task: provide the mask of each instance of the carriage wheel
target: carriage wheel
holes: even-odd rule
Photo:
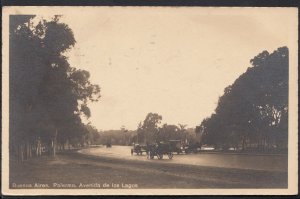
[[[170,159],[174,158],[173,157],[173,153],[172,152],[168,153],[169,160]]]
[[[150,151],[147,155],[147,159],[154,159],[154,157],[152,153]]]
[[[163,159],[163,154],[157,154],[158,159]]]

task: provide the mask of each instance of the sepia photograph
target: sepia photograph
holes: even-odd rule
[[[9,6],[3,8],[2,31],[2,180],[2,193],[8,195],[128,195],[248,195],[256,194],[273,195],[289,195],[298,193],[298,42],[298,8],[202,7],[108,7],[104,6],[86,7],[33,7]]]

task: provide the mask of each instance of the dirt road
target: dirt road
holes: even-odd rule
[[[42,188],[34,186],[36,184],[46,185],[44,188],[123,188],[218,188],[287,188],[287,172],[277,171],[264,171],[247,169],[223,168],[182,164],[168,164],[158,161],[148,162],[136,160],[130,160],[81,154],[72,152],[58,155],[54,158],[44,157],[40,158],[36,158],[23,164],[18,164],[12,160],[10,164],[10,188],[22,188],[22,185],[33,186],[29,188]],[[102,187],[105,183],[109,187]]]
[[[159,162],[169,164],[177,164],[192,165],[203,166],[216,167],[227,168],[246,169],[257,170],[280,171],[287,171],[288,162],[287,155],[253,155],[255,154],[247,155],[243,154],[241,155],[237,154],[211,153],[185,154],[181,154],[179,155],[175,154],[173,159],[169,160],[167,156],[164,156],[163,160],[157,160],[157,157],[153,160],[147,160],[146,155],[141,156],[135,155],[132,156],[130,152],[131,146],[117,146],[115,145],[111,148],[107,148],[103,146],[99,146],[94,148],[90,148],[84,149],[79,151],[79,153],[96,156],[103,157],[107,157],[125,160],[134,160],[146,162]]]

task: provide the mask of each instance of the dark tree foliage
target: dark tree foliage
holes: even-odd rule
[[[174,125],[163,124],[161,128],[159,128],[158,139],[160,141],[177,140],[177,139],[182,140],[184,140],[184,136],[183,133],[178,126]]]
[[[64,145],[68,141],[81,139],[87,131],[81,120],[81,116],[85,116],[89,118],[91,114],[87,105],[88,101],[97,101],[100,97],[100,86],[91,84],[89,80],[90,75],[88,71],[80,70],[74,68],[70,66],[64,53],[72,47],[76,42],[72,31],[66,24],[58,22],[60,17],[56,16],[50,21],[42,20],[37,25],[33,25],[32,19],[36,16],[20,15],[12,15],[10,18],[10,56],[9,60],[10,64],[10,123],[10,149],[17,149],[19,155],[23,156],[24,147],[30,148],[29,155],[32,148],[36,147],[36,140],[41,140],[46,144],[51,145],[54,149],[56,144]]]
[[[162,116],[156,113],[148,113],[144,121],[139,123],[138,127],[136,131],[136,136],[133,137],[133,142],[138,143],[148,144],[152,144],[156,142],[161,142],[159,141],[167,142],[171,140],[177,140],[186,141],[190,143],[197,142],[196,137],[194,131],[194,129],[186,129],[186,125],[180,124],[176,125],[172,124],[167,124],[159,125],[161,124]]]
[[[161,123],[162,117],[162,116],[156,113],[148,113],[143,123],[140,123],[138,127],[137,132],[138,142],[152,143],[156,141],[158,137],[159,127],[157,126]]]
[[[265,50],[251,60],[252,67],[249,67],[246,72],[239,77],[235,82],[224,90],[224,95],[220,97],[215,113],[209,118],[204,119],[201,124],[197,128],[197,133],[202,133],[203,143],[211,144],[224,149],[231,147],[245,149],[246,146],[259,149],[287,149],[288,131],[288,47],[282,47],[270,54]]]

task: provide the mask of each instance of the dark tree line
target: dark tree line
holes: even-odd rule
[[[197,126],[196,132],[202,134],[202,142],[205,144],[210,144],[220,148],[227,149],[231,147],[243,149],[249,148],[261,150],[277,150],[287,149],[288,137],[288,69],[289,64],[288,59],[289,56],[287,47],[282,47],[271,53],[264,51],[255,57],[250,61],[252,66],[231,85],[224,89],[224,94],[219,99],[217,107],[214,114],[202,121],[201,125]]]
[[[99,132],[100,136],[100,140],[99,138],[95,143],[96,144],[100,144],[105,145],[109,143],[109,144],[116,145],[130,146],[132,144],[134,135],[136,134],[136,132],[135,130],[131,130],[122,129],[118,130],[108,130]]]
[[[181,124],[175,125],[171,124],[167,124],[159,125],[161,124],[162,116],[156,113],[148,113],[144,121],[139,124],[137,129],[137,133],[135,137],[133,137],[133,141],[136,143],[147,143],[149,144],[157,142],[162,141],[166,142],[170,140],[179,140],[191,142],[197,142],[196,137],[194,131],[194,129],[186,129],[186,125]]]
[[[51,153],[55,156],[55,149],[59,146],[63,149],[66,142],[76,144],[82,141],[87,133],[87,129],[81,120],[82,115],[89,118],[91,113],[86,104],[90,101],[97,101],[100,97],[100,86],[91,84],[89,80],[90,75],[88,71],[80,70],[70,66],[64,53],[72,48],[76,42],[72,31],[66,24],[59,22],[59,16],[55,16],[51,21],[41,20],[36,26],[32,23],[35,16],[23,15],[10,15],[9,53],[9,85],[10,115],[9,119],[10,135],[10,149],[12,153],[17,155],[21,161],[33,155],[41,156],[41,146],[44,145],[51,149]]]

